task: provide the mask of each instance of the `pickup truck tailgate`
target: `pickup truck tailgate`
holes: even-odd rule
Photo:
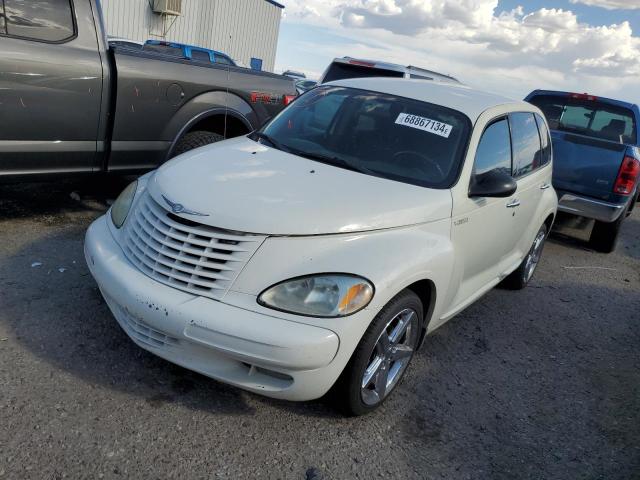
[[[613,195],[613,187],[626,152],[626,146],[622,144],[575,134],[555,130],[551,132],[554,151],[553,184],[556,189],[607,200]]]

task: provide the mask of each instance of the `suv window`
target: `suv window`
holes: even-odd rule
[[[513,147],[513,176],[517,178],[527,174],[540,167],[542,164],[541,160],[542,156],[540,137],[534,115],[531,113],[520,112],[522,113],[513,113],[509,115]]]
[[[192,59],[198,61],[206,62],[210,62],[210,58],[209,53],[201,50],[192,50],[191,53]]]
[[[4,0],[4,17],[0,24],[0,32],[10,36],[19,37],[48,42],[59,42],[72,38],[75,33],[72,8],[70,0]]]
[[[478,146],[475,157],[474,170],[474,175],[480,175],[493,170],[500,170],[510,175],[512,160],[511,143],[508,120],[504,118],[491,124],[485,129]]]
[[[184,53],[183,48],[169,45],[155,44],[145,44],[144,49],[146,51],[150,51],[159,53],[175,57],[184,58]]]
[[[575,99],[568,96],[552,95],[537,95],[528,100],[543,111],[552,130],[558,130],[621,143],[636,144],[636,125],[633,112],[627,108],[608,104],[603,101]]]
[[[542,150],[541,157],[541,167],[547,164],[551,161],[552,151],[550,134],[545,121],[539,114],[535,114],[536,122],[537,123],[540,136]]]
[[[227,65],[234,65],[232,61],[227,57],[223,55],[216,54],[215,56],[214,54],[215,63]]]

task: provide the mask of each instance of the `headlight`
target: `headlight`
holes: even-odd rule
[[[116,228],[121,228],[126,219],[134,199],[137,189],[137,181],[134,181],[125,188],[115,201],[111,208],[111,218]]]
[[[361,277],[345,274],[319,274],[292,279],[275,285],[267,289],[259,296],[258,301],[263,306],[291,313],[319,317],[340,317],[352,314],[366,307],[373,297],[374,289],[371,283]]]

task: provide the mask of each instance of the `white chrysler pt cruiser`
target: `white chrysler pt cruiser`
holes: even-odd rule
[[[424,337],[501,282],[510,288],[523,288],[532,277],[556,213],[557,197],[551,186],[552,152],[547,124],[537,107],[459,86],[407,79],[363,78],[330,83],[302,95],[260,131],[183,154],[128,186],[106,215],[93,222],[86,235],[85,254],[90,269],[119,325],[139,346],[170,361],[229,384],[275,398],[302,400],[316,399],[331,390],[348,414],[363,414],[376,408],[397,386]]]

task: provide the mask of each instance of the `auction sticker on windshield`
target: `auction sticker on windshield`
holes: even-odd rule
[[[449,137],[453,127],[451,125],[423,117],[406,113],[400,113],[394,123],[397,124],[418,129],[438,135],[447,138]]]

